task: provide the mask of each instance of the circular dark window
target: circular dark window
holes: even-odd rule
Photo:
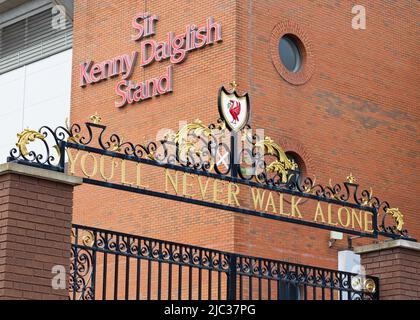
[[[279,53],[281,61],[288,71],[295,73],[299,71],[301,67],[302,61],[301,53],[299,47],[300,47],[298,39],[288,34],[286,34],[280,39],[279,44]]]

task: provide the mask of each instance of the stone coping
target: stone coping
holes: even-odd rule
[[[46,180],[65,184],[74,186],[81,185],[83,181],[81,177],[70,176],[64,173],[49,170],[25,165],[11,162],[9,163],[0,164],[0,175],[11,174],[15,174],[37,178]]]
[[[380,243],[361,246],[354,249],[355,253],[359,254],[378,251],[397,248],[402,248],[411,250],[416,251],[420,251],[420,243],[416,242],[398,239],[399,240],[394,240],[382,242]]]

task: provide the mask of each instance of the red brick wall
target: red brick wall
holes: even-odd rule
[[[60,265],[65,267],[67,276],[69,271],[70,253],[71,214],[72,204],[72,186],[65,185],[40,179],[12,174],[0,175],[0,299],[68,299],[68,290],[56,290],[52,289],[53,266]]]
[[[330,2],[290,1],[171,1],[84,1],[76,0],[75,5],[71,122],[82,122],[97,111],[112,131],[120,133],[126,140],[138,142],[155,139],[156,132],[163,128],[177,129],[179,120],[191,121],[199,117],[204,123],[212,123],[218,118],[217,89],[235,79],[242,90],[251,93],[252,111],[250,122],[254,128],[265,128],[267,135],[278,141],[288,151],[296,151],[304,160],[309,176],[316,175],[318,182],[343,181],[351,171],[365,187],[372,186],[374,194],[400,208],[413,237],[420,237],[420,222],[415,216],[417,201],[415,197],[417,186],[415,168],[419,166],[418,154],[417,121],[419,114],[417,89],[418,85],[416,51],[414,13],[420,8],[417,1],[409,1],[387,4],[380,2],[366,3],[368,17],[366,30],[352,30],[351,1]],[[345,248],[345,241],[339,243],[332,249],[328,248],[329,232],[321,230],[236,214],[101,188],[84,185],[76,189],[74,222],[165,239],[278,259],[286,259],[328,267],[337,267],[337,250]],[[191,53],[182,64],[174,66],[174,93],[116,110],[114,106],[116,78],[83,88],[79,87],[78,64],[88,58],[99,62],[117,55],[140,49],[130,39],[132,17],[143,10],[159,15],[155,39],[162,40],[168,31],[181,32],[188,23],[203,24],[209,15],[222,24],[223,42]],[[312,44],[314,69],[310,81],[296,87],[282,79],[273,64],[270,52],[270,39],[273,28],[285,19],[296,22]],[[169,62],[152,64],[144,69],[137,66],[132,79],[144,80],[161,74]]]
[[[330,178],[336,182],[343,181],[351,171],[363,188],[372,186],[374,195],[389,202],[402,210],[407,227],[414,237],[420,238],[420,223],[416,216],[418,203],[416,195],[419,191],[415,173],[420,164],[418,154],[420,140],[417,133],[420,112],[418,90],[419,77],[411,70],[420,63],[414,58],[417,46],[413,32],[416,22],[414,13],[419,10],[419,1],[402,1],[391,5],[378,1],[370,1],[358,4],[365,5],[367,14],[367,30],[353,30],[351,26],[353,1],[241,1],[237,2],[239,8],[237,17],[238,37],[236,79],[252,96],[252,111],[251,122],[254,128],[265,128],[267,135],[280,142],[286,151],[296,151],[305,161],[308,175],[327,185]],[[337,254],[335,249],[327,249],[328,232],[254,218],[236,216],[235,233],[237,251],[257,254],[281,256],[285,255],[298,256],[302,261],[325,266],[336,267]],[[270,37],[276,25],[286,19],[299,25],[299,33],[310,41],[314,68],[311,79],[302,85],[293,85],[283,79],[274,66],[270,51]],[[342,241],[334,248],[343,248],[347,245]],[[291,25],[290,32],[296,32]],[[356,244],[364,243],[356,239]]]
[[[420,300],[420,252],[402,248],[395,248],[386,250],[364,253],[360,255],[367,274],[379,277],[380,291],[380,300]]]

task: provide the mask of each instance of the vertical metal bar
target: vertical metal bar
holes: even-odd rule
[[[252,271],[253,273],[253,268],[252,264],[253,262],[253,258],[249,258],[249,281],[248,283],[249,287],[249,291],[248,296],[249,294],[249,300],[252,300],[253,298],[252,287],[253,287],[252,283],[253,277]]]
[[[182,246],[178,246],[180,247],[180,262],[178,272],[178,300],[182,300],[182,263],[183,257],[182,259],[183,254],[182,250],[183,248]]]
[[[188,294],[189,300],[192,300],[192,268],[191,263],[192,263],[190,260],[189,265],[189,270],[188,287]]]
[[[211,300],[212,292],[212,269],[209,269],[208,272],[208,300]],[[212,268],[212,265],[209,267]]]
[[[331,279],[330,284],[330,300],[334,300],[334,273],[332,270],[330,273],[331,276],[330,281]]]
[[[353,293],[351,281],[351,275],[349,274],[347,274],[347,279],[348,277],[347,282],[349,287],[349,291],[347,293],[347,300],[352,300],[352,293]]]
[[[162,244],[163,243],[159,242],[158,263],[158,295],[157,300],[161,300],[161,285],[162,275],[161,277],[162,269],[162,264],[161,262],[163,257],[162,254]]]
[[[313,300],[316,300],[316,288],[317,290],[316,281],[317,281],[316,278],[316,271],[313,267],[312,269],[313,281]]]
[[[326,271],[322,270],[322,282],[321,286],[322,292],[322,300],[325,300],[325,272]]]
[[[74,252],[74,268],[73,273],[74,271],[73,278],[73,301],[76,300],[77,284],[78,282],[77,275],[78,265],[77,267],[78,255],[78,236],[79,232],[78,227],[75,227],[75,233]]]
[[[373,233],[377,238],[378,234],[378,210],[375,208],[373,208],[373,216],[372,221],[373,229]]]
[[[240,266],[239,271],[240,269],[239,282],[239,300],[243,300],[243,278],[242,271],[243,261],[243,257],[240,257]]]
[[[198,281],[198,300],[202,300],[202,249],[199,249],[199,258]]]
[[[141,260],[139,256],[136,257],[137,261],[137,272],[136,281],[137,279],[136,288],[136,300],[140,300],[140,296],[141,280]],[[139,248],[138,255],[140,252],[140,246],[137,247]],[[140,240],[137,241],[140,242]],[[140,243],[137,244],[140,245]]]
[[[115,270],[114,279],[114,300],[117,300],[118,298],[118,280],[119,256],[118,252],[119,248],[119,235],[117,235],[116,238],[116,248],[115,257],[115,261],[114,272]]]
[[[258,275],[258,300],[261,300],[262,298],[262,270],[261,268],[262,262],[260,258],[258,261],[259,270]]]
[[[267,295],[268,300],[271,300],[271,262],[268,262],[268,281],[267,279],[268,283],[267,285],[268,287],[268,297]]]
[[[304,267],[304,299],[305,301],[308,300],[308,291],[307,284],[308,274],[307,267]]]
[[[231,173],[232,177],[236,178],[238,175],[238,171],[236,157],[237,159],[236,150],[236,141],[237,134],[233,131],[231,131],[231,150],[230,155]]]
[[[152,241],[149,241],[150,247],[149,245],[150,250],[149,251],[148,264],[147,283],[147,300],[151,300],[151,283],[152,271],[151,267],[152,263],[152,255],[153,253]]]
[[[64,173],[65,171],[65,154],[66,156],[65,149],[65,143],[64,141],[60,141],[59,144],[60,155],[59,166],[60,171]]]
[[[277,283],[277,300],[280,301],[282,297],[281,292],[281,275],[280,270],[281,272],[280,262],[278,262],[277,264],[276,262],[277,268],[277,276],[278,274]]]
[[[92,296],[92,300],[96,300],[96,265],[97,261],[96,257],[97,251],[96,253],[97,234],[95,230],[94,235],[94,241],[92,247],[92,277],[91,282]]]
[[[218,256],[219,256],[218,275],[218,300],[221,300],[221,278],[222,268],[221,270],[222,256],[220,252],[219,252]]]
[[[129,256],[126,256],[126,273],[125,290],[125,300],[128,300],[129,298],[129,287],[130,283],[129,279],[130,277],[130,269],[129,267],[130,263]]]
[[[106,300],[106,294],[107,276],[107,254],[105,251],[104,255],[103,270],[103,280],[102,300]]]
[[[234,254],[229,254],[229,265],[228,282],[227,280],[228,288],[228,300],[236,300],[236,287],[237,271],[236,264],[237,256]]]
[[[172,269],[173,251],[173,246],[174,245],[170,244],[170,255],[168,269],[168,300],[172,300]]]
[[[287,262],[286,267],[286,272],[285,287],[284,294],[285,292],[285,300],[290,300],[290,266]]]

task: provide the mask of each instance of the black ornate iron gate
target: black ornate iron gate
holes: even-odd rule
[[[215,124],[205,125],[199,119],[187,124],[177,132],[168,132],[163,139],[146,143],[126,142],[120,135],[109,132],[98,114],[92,116],[88,122],[54,129],[44,126],[37,131],[26,129],[18,135],[18,141],[10,153],[9,161],[79,176],[87,184],[155,197],[237,213],[371,238],[383,237],[417,241],[408,234],[401,211],[373,194],[372,188],[362,189],[351,173],[343,183],[318,184],[316,179],[302,176],[297,164],[271,138],[253,132],[246,116],[240,127],[233,127],[221,111],[221,117]],[[73,229],[72,266],[70,281],[71,299],[256,299],[378,299],[378,279],[332,270],[242,255],[75,225]],[[178,190],[178,173],[184,177],[192,175],[197,178],[198,185],[211,182],[217,191],[217,183],[227,183],[226,201],[206,196],[207,187],[194,195]],[[149,179],[150,187],[141,183],[143,166],[154,172],[153,179]],[[234,88],[231,93],[222,88],[219,92],[219,111],[221,107],[222,92],[240,99]],[[254,206],[239,203],[239,194],[254,200]],[[323,215],[328,209],[328,214],[335,210],[338,220],[334,222]],[[307,212],[311,216],[302,215],[297,206],[308,204]],[[290,213],[283,212],[283,200],[290,204]],[[264,207],[259,192],[269,194]],[[85,167],[88,155],[91,161],[90,171]],[[163,181],[173,186],[163,190]],[[136,183],[127,183],[126,174],[132,179]],[[119,165],[119,173],[114,174],[115,164]],[[105,169],[105,157],[110,165]],[[278,198],[278,210],[273,197]],[[250,99],[246,99],[248,113]],[[109,176],[104,175],[106,170],[110,170]]]
[[[236,254],[199,247],[165,241],[84,226],[74,225],[72,231],[73,240],[71,253],[70,300],[101,300],[105,299],[144,300],[209,300],[213,299],[242,300],[260,299],[275,300],[376,300],[379,296],[378,277],[364,276],[340,271]]]

